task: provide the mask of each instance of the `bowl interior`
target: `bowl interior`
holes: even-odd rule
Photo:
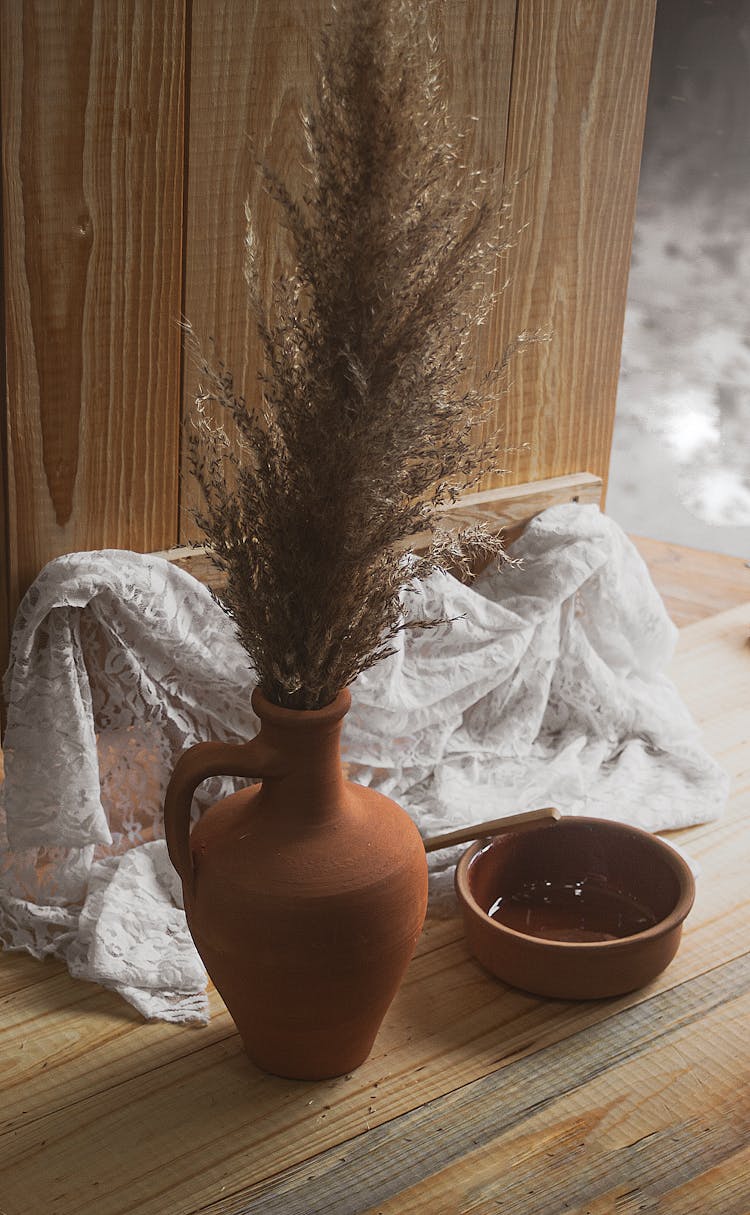
[[[639,830],[605,820],[569,818],[549,826],[527,832],[500,836],[477,851],[465,872],[469,893],[480,909],[506,928],[525,935],[551,940],[594,943],[612,941],[655,929],[683,906],[685,915],[692,900],[692,879],[682,859],[664,843]]]

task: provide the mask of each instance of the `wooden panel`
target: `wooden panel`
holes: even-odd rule
[[[180,352],[184,49],[184,1],[34,0],[3,0],[0,11],[2,48],[3,188],[8,410],[7,415],[10,592],[11,605],[47,560],[62,552],[108,545],[150,550],[176,541]]]
[[[648,78],[655,0],[519,0],[506,163],[506,182],[521,178],[515,193],[514,221],[523,228],[507,265],[511,279],[496,320],[494,341],[499,350],[518,330],[543,330],[552,334],[550,342],[530,347],[517,362],[510,395],[499,411],[510,446],[518,450],[508,460],[508,482],[531,481],[584,468],[607,479]]]
[[[289,0],[195,0],[191,7],[188,227],[182,241],[185,0],[150,5],[144,0],[0,0],[3,134],[4,284],[7,297],[8,409],[3,425],[7,549],[0,592],[0,647],[5,640],[2,616],[46,560],[60,552],[109,544],[157,550],[178,542],[177,414],[192,401],[196,376],[189,372],[181,404],[178,316],[184,311],[252,391],[259,353],[244,307],[241,263],[244,197],[249,194],[266,237],[267,279],[280,267],[276,217],[253,172],[245,132],[257,138],[260,153],[278,166],[296,166],[302,155],[296,113],[312,79],[314,50],[328,0],[298,5]],[[510,397],[499,409],[508,443],[515,446],[504,485],[587,469],[604,476],[606,470],[654,0],[520,0],[448,0],[435,10],[447,57],[449,102],[457,120],[478,116],[468,157],[479,167],[505,160],[506,179],[531,166],[516,195],[516,222],[526,225],[510,265],[515,278],[495,322],[484,331],[477,362],[481,370],[521,328],[552,327],[557,338],[520,359]],[[184,310],[180,293],[182,245],[188,262]],[[188,482],[184,496],[188,508],[195,492]],[[194,534],[183,524],[181,541]]]
[[[110,993],[72,980],[59,970],[23,960],[0,958],[10,973],[3,1002],[1,1055],[9,1062],[1,1083],[0,1167],[5,1169],[1,1202],[8,1215],[74,1215],[238,1215],[243,1212],[357,1215],[379,1200],[385,1211],[440,1211],[446,1174],[467,1156],[491,1205],[476,1212],[496,1210],[495,1176],[483,1170],[480,1145],[532,1178],[549,1152],[551,1194],[588,1187],[612,1185],[649,1196],[672,1176],[663,1166],[671,1126],[675,1134],[675,1212],[690,1212],[685,1186],[694,1182],[710,1195],[712,1178],[721,1177],[722,1215],[745,1215],[728,1201],[743,1174],[736,1135],[747,1112],[738,1072],[747,1060],[747,1036],[738,1034],[750,989],[747,949],[750,777],[747,764],[746,693],[749,665],[750,605],[684,630],[672,672],[689,706],[706,727],[707,745],[734,778],[730,810],[722,821],[676,834],[704,868],[681,948],[670,968],[645,990],[619,1000],[572,1003],[536,999],[494,982],[468,957],[458,920],[430,921],[403,986],[383,1026],[371,1059],[350,1077],[319,1083],[294,1083],[263,1075],[249,1065],[215,992],[211,1025],[203,1031],[142,1022]],[[428,1176],[434,1176],[436,1201],[414,1205]],[[728,1081],[727,1060],[734,1060],[736,1086]],[[402,1208],[393,1197],[407,1186]]]
[[[249,197],[264,250],[264,282],[267,286],[281,270],[283,245],[278,227],[279,211],[264,194],[247,145],[246,132],[256,141],[258,154],[285,174],[294,190],[304,185],[304,146],[297,112],[311,92],[318,35],[328,10],[328,0],[273,0],[193,0],[185,312],[200,338],[216,337],[216,352],[233,371],[237,387],[252,394],[260,362],[259,344],[245,305],[246,291],[242,274],[245,198]],[[472,114],[480,121],[468,124],[473,142],[468,142],[468,155],[477,168],[503,162],[511,66],[515,0],[450,0],[433,8],[447,63],[446,88],[451,111],[460,125]],[[188,512],[197,499],[191,479],[186,477],[180,524],[181,544],[198,535]],[[196,395],[197,375],[186,374],[184,409],[189,413]]]

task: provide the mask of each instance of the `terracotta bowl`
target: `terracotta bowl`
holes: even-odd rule
[[[670,845],[643,830],[607,820],[572,816],[474,844],[462,857],[456,869],[456,890],[462,910],[467,941],[473,954],[487,970],[507,983],[538,995],[569,999],[603,998],[622,994],[646,985],[670,963],[678,948],[684,920],[693,905],[695,886],[689,866]]]

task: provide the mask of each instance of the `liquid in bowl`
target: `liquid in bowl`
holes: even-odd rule
[[[657,923],[658,918],[652,909],[595,877],[585,877],[575,881],[528,880],[516,889],[497,898],[488,910],[489,916],[515,931],[547,940],[590,942],[618,940],[644,931]]]

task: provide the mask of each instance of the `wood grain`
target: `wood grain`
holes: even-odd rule
[[[676,1093],[669,1123],[677,1122],[680,1165],[675,1169],[675,1193],[684,1204],[692,1167],[701,1185],[720,1173],[728,1196],[738,1184],[731,1154],[723,1156],[720,1142],[727,1124],[745,1115],[737,1102],[729,1105],[724,1063],[730,1054],[744,1067],[734,1016],[746,1012],[749,837],[743,828],[750,810],[750,769],[747,764],[746,689],[750,674],[750,604],[683,631],[673,673],[713,752],[734,781],[730,810],[722,820],[676,834],[704,869],[681,949],[669,969],[644,991],[613,1001],[580,1004],[537,1000],[486,977],[468,955],[458,920],[430,921],[371,1059],[350,1078],[310,1085],[276,1080],[249,1067],[227,1015],[214,993],[212,1024],[204,1030],[142,1024],[112,995],[59,972],[27,985],[14,959],[14,976],[0,1007],[1,1057],[7,1061],[1,1088],[4,1131],[0,1136],[4,1215],[234,1215],[245,1210],[273,1211],[278,1193],[288,1200],[285,1215],[298,1210],[344,1214],[347,1207],[325,1207],[345,1190],[364,1212],[392,1175],[407,1189],[427,1182],[418,1171],[427,1134],[442,1128],[457,1152],[463,1127],[469,1129],[471,1094],[485,1093],[482,1133],[495,1158],[542,1169],[545,1152],[555,1161],[550,1184],[574,1186],[580,1164],[593,1198],[605,1177],[597,1162],[599,1147],[575,1154],[580,1117],[599,1109],[589,1135],[605,1135],[611,1164],[621,1161],[615,1183],[659,1185],[668,1149],[667,1118],[655,1087],[644,1087],[654,1066],[665,1090]],[[680,1078],[675,1052],[693,1035],[701,1058],[688,1063],[717,1104],[697,1145],[695,1168],[686,1155],[694,1092]],[[442,1166],[453,1168],[447,1149],[439,1159],[430,1143],[438,1196]],[[412,1136],[420,1107],[430,1103],[421,1135]],[[641,1136],[644,1147],[618,1156]],[[492,1203],[496,1178],[484,1177]],[[467,1105],[454,1104],[468,1085]],[[470,1154],[472,1135],[466,1134],[463,1151]]]
[[[464,1086],[347,1144],[344,1155],[338,1147],[274,1180],[273,1191],[264,1186],[241,1202],[208,1208],[219,1215],[355,1215],[420,1215],[427,1211],[473,1213],[533,1210],[534,1215],[555,1215],[606,1195],[622,1212],[643,1210],[638,1201],[656,1199],[743,1148],[750,1125],[750,1096],[741,1079],[750,1077],[750,1048],[741,1027],[750,1007],[750,959],[746,956],[683,986],[677,987]],[[695,1134],[706,1120],[700,1098],[709,1077],[717,1099],[717,1113],[708,1130]],[[630,1203],[618,1205],[625,1193]]]
[[[601,505],[602,478],[588,472],[577,472],[571,475],[556,477],[462,495],[452,506],[446,508],[442,515],[442,526],[453,531],[480,523],[495,534],[502,533],[507,547],[517,539],[534,516],[549,508],[569,503],[585,505]],[[427,547],[431,538],[429,533],[423,533],[408,543],[417,551]]]
[[[258,156],[283,173],[294,192],[303,186],[305,153],[298,113],[311,95],[318,35],[328,11],[328,0],[311,0],[303,6],[293,0],[194,0],[192,7],[185,314],[202,340],[216,338],[216,353],[232,369],[237,387],[251,395],[261,366],[261,351],[247,308],[242,266],[245,229],[244,200],[249,198],[263,251],[262,281],[266,290],[288,259],[277,209],[263,192],[247,142],[250,135]],[[434,7],[435,23],[446,56],[446,98],[459,126],[471,115],[478,118],[467,146],[472,166],[503,162],[511,66],[515,0],[450,0]],[[180,523],[181,544],[198,536],[189,512],[198,499],[191,478],[185,475]],[[186,418],[192,408],[197,386],[197,375],[188,368],[183,406]]]
[[[744,559],[696,549],[642,537],[631,537],[641,555],[673,621],[680,628],[750,601],[750,563]]]
[[[512,388],[499,413],[512,453],[506,462],[510,481],[531,481],[584,468],[607,479],[648,80],[655,0],[518,0],[505,178],[517,182],[513,211],[520,233],[506,269],[511,280],[491,330],[494,347],[499,350],[521,330],[546,332],[552,340],[531,347],[517,360]]]
[[[750,1012],[750,959],[744,957],[672,991],[517,1064],[388,1127],[388,1134],[405,1146],[390,1152],[388,1185],[398,1197],[378,1204],[367,1215],[417,1215],[425,1210],[459,1210],[473,1213],[520,1209],[527,1195],[534,1194],[534,1215],[557,1215],[561,1210],[631,1214],[648,1210],[676,1211],[676,1191],[692,1201],[691,1212],[701,1211],[700,1194],[712,1210],[726,1212],[725,1193],[715,1188],[714,1169],[746,1153],[750,1126],[750,1045],[743,1027]],[[317,1179],[314,1187],[307,1181],[307,1199],[316,1211],[347,1215],[347,1203],[336,1206],[335,1186]],[[406,1172],[417,1173],[419,1164],[406,1144],[422,1144],[426,1181],[406,1189],[394,1174],[394,1157],[403,1159]],[[455,1156],[455,1163],[435,1175],[426,1124],[416,1125],[424,1114],[441,1127],[440,1160]],[[347,1168],[349,1193],[356,1190],[356,1166],[350,1157]],[[285,1209],[291,1215],[306,1209],[292,1202]],[[316,1201],[318,1185],[327,1197],[322,1205]],[[745,1202],[750,1196],[750,1179],[744,1187]],[[266,1215],[276,1215],[273,1202]],[[252,1203],[242,1210],[251,1215]]]
[[[42,963],[24,951],[8,951],[2,955],[3,963],[0,972],[0,998],[15,993],[59,975],[67,973],[67,969],[63,963],[53,959],[45,959]]]
[[[2,53],[4,280],[6,302],[8,555],[10,608],[47,560],[62,552],[107,546],[153,550],[176,540],[180,358],[184,53],[185,17],[183,0],[153,5],[144,0],[114,5],[105,0],[8,0],[0,6]]]

